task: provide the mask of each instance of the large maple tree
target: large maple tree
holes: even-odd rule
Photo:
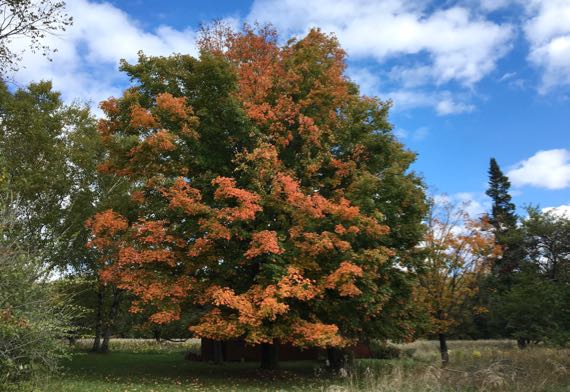
[[[141,54],[137,65],[122,64],[134,83],[121,98],[112,98],[100,104],[107,117],[99,123],[100,134],[108,149],[109,159],[99,170],[128,178],[133,187],[132,198],[135,207],[127,217],[110,210],[97,214],[88,222],[94,236],[88,245],[100,251],[104,279],[137,295],[131,311],[154,308],[150,321],[161,324],[179,319],[191,307],[200,317],[190,328],[196,336],[219,340],[242,338],[253,344],[271,344],[277,340],[299,346],[344,347],[360,339],[378,337],[404,339],[414,335],[411,274],[404,266],[414,262],[410,251],[422,236],[421,221],[426,209],[422,182],[408,169],[415,157],[394,138],[387,118],[390,103],[360,95],[358,87],[344,75],[346,55],[334,37],[313,29],[303,38],[280,44],[273,28],[245,28],[238,32],[217,28],[202,33],[199,58],[183,55],[150,58]]]

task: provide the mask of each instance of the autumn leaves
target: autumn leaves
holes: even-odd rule
[[[142,59],[139,65],[129,67],[140,84],[126,91],[122,98],[105,101],[101,105],[107,116],[98,127],[107,148],[108,160],[99,170],[125,178],[131,185],[131,207],[124,217],[110,210],[96,215],[88,222],[93,234],[90,246],[101,253],[102,278],[137,296],[131,311],[153,308],[149,321],[160,324],[180,319],[182,313],[196,314],[198,321],[188,327],[195,335],[218,340],[242,338],[251,343],[271,343],[275,338],[301,346],[341,347],[355,341],[365,326],[358,324],[374,317],[387,297],[375,297],[379,284],[386,284],[386,276],[379,280],[378,271],[394,253],[381,242],[390,231],[377,208],[361,208],[349,198],[358,194],[354,182],[372,175],[366,165],[367,148],[358,140],[364,136],[373,141],[376,136],[366,131],[351,133],[360,127],[366,129],[370,118],[356,118],[355,112],[377,108],[368,98],[361,98],[344,75],[344,54],[334,39],[315,30],[302,40],[279,46],[271,30],[247,31],[210,37],[224,42],[202,42],[201,59],[188,59],[189,67],[182,69],[164,59]],[[355,317],[352,326],[335,321],[335,308],[348,305]],[[226,114],[233,111],[238,121],[229,129]],[[221,108],[206,100],[215,94]],[[208,50],[223,47],[228,50]]]

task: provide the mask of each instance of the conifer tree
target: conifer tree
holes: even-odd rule
[[[486,193],[493,201],[492,214],[490,218],[490,222],[495,228],[497,233],[501,234],[516,227],[517,218],[515,212],[515,205],[511,201],[511,195],[509,194],[510,184],[508,177],[503,174],[495,158],[491,158],[489,170],[489,187]]]
[[[503,257],[495,264],[495,272],[497,276],[505,277],[514,271],[519,266],[522,259],[521,248],[518,244],[518,237],[516,208],[509,193],[510,187],[510,182],[507,176],[503,174],[495,158],[491,158],[489,170],[489,187],[485,193],[492,199],[492,210],[488,220],[495,229],[495,236],[497,244],[501,246],[503,250]]]

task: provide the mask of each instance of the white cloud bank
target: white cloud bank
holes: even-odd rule
[[[508,171],[507,175],[515,186],[524,186],[528,185],[543,188],[555,190],[570,187],[570,151],[565,149],[553,149],[538,152],[531,157],[516,164],[512,169]]]
[[[318,26],[328,32],[335,32],[343,46],[351,56],[359,58],[374,58],[380,63],[396,56],[426,54],[428,59],[425,63],[407,69],[399,67],[396,72],[407,74],[407,78],[415,78],[417,83],[434,82],[438,84],[454,81],[467,85],[472,85],[480,80],[495,68],[497,60],[507,52],[513,33],[511,25],[497,23],[474,14],[467,7],[455,6],[430,11],[428,2],[421,0],[313,0],[256,0],[249,17],[253,20],[270,21],[281,30],[294,33],[305,32],[308,28]]]
[[[544,94],[560,85],[570,85],[570,0],[528,0],[524,2],[530,17],[524,25],[525,35],[530,45],[529,61],[542,71],[542,81],[539,92]]]

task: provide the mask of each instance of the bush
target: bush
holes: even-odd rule
[[[396,359],[401,358],[402,354],[401,349],[397,347],[386,342],[380,341],[374,341],[370,342],[370,347],[371,353],[373,358],[378,359]]]

